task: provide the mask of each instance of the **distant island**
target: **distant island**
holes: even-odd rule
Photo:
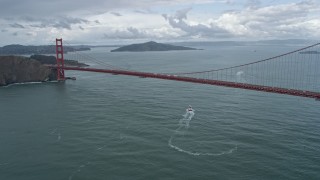
[[[148,42],[139,44],[133,44],[125,46],[112,50],[110,51],[113,52],[135,52],[154,51],[165,51],[182,50],[200,50],[198,49],[187,47],[181,46],[177,46],[166,44],[159,43],[152,41]]]
[[[55,45],[50,45],[32,46],[27,46],[16,44],[14,45],[9,45],[1,47],[0,48],[0,55],[16,55],[35,54],[54,54],[56,53],[56,49]],[[79,51],[86,51],[91,50],[89,47],[85,46],[64,46],[64,53]]]

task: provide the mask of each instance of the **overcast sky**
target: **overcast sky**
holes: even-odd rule
[[[312,39],[320,39],[320,0],[314,0],[0,0],[0,46],[11,44],[48,44],[61,37],[70,43],[85,44],[120,44],[153,40],[162,42],[177,41],[208,41],[233,40],[291,39],[295,38]]]

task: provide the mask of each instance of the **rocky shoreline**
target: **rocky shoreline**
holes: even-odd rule
[[[40,55],[28,57],[16,56],[11,55],[9,56],[0,56],[0,86],[6,86],[12,84],[20,83],[37,82],[42,82],[53,81],[57,80],[56,74],[57,74],[55,69],[51,69],[43,64],[55,64],[56,60],[54,56],[46,56]],[[78,66],[82,67],[88,65],[72,60],[65,60],[65,64],[71,66]]]
[[[16,56],[0,56],[0,86],[5,86],[11,84],[17,83],[36,82],[40,82],[56,80],[56,71],[47,67],[43,65],[38,61],[26,57]]]

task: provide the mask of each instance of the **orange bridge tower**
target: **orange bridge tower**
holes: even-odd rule
[[[64,65],[64,58],[63,54],[64,56],[63,49],[62,38],[60,39],[56,39],[56,54],[57,70],[57,80],[59,81],[63,81],[65,80]]]

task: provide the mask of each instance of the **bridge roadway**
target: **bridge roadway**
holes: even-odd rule
[[[303,97],[314,98],[317,100],[320,100],[320,94],[319,92],[315,92],[299,90],[290,89],[275,87],[266,86],[250,84],[234,82],[221,81],[219,80],[201,79],[189,77],[185,77],[173,75],[142,72],[130,71],[122,70],[100,69],[91,68],[73,67],[68,67],[66,66],[62,68],[65,70],[70,70],[83,71],[94,72],[107,73],[115,75],[124,75],[141,77],[146,78],[152,78],[170,80],[188,82],[194,83],[205,84],[220,86],[236,88],[251,90],[267,92],[275,93],[280,94],[284,94]],[[49,66],[52,68],[56,68],[56,66]]]

